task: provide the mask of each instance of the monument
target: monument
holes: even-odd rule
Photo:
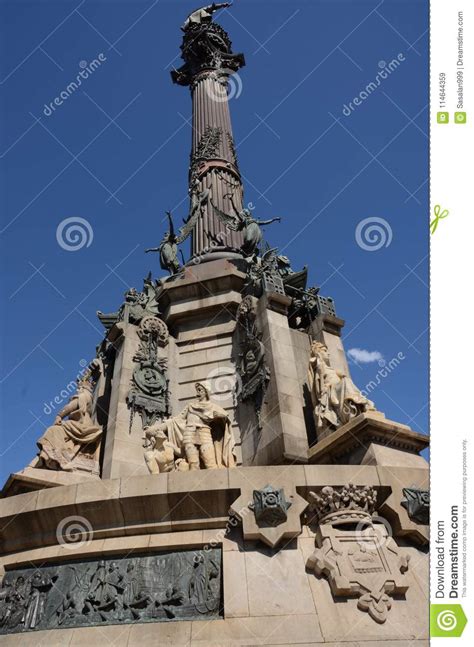
[[[229,77],[245,66],[244,54],[235,53],[228,34],[215,20],[215,11],[228,6],[225,2],[195,10],[182,25],[182,67],[171,72],[173,83],[190,88],[193,109],[188,218],[176,229],[171,212],[159,246],[145,251],[159,253],[160,277],[146,276],[141,290],[131,287],[115,313],[97,312],[105,332],[88,367],[78,379],[77,392],[38,441],[38,453],[24,469],[9,476],[0,501],[1,543],[0,644],[97,644],[110,641],[117,645],[154,644],[308,644],[427,645],[428,636],[428,465],[420,453],[428,445],[427,437],[385,417],[352,381],[342,341],[343,320],[336,314],[334,301],[307,284],[307,268],[294,272],[289,259],[263,241],[280,216],[260,218],[244,204],[244,189],[236,155],[227,96]],[[190,236],[191,258],[180,261],[177,250]]]

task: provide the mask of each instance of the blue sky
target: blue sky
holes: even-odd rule
[[[1,375],[2,380],[0,481],[29,462],[36,452],[35,442],[52,419],[43,409],[79,373],[82,360],[91,360],[102,330],[94,313],[117,309],[128,286],[140,286],[149,269],[159,276],[157,257],[142,252],[162,239],[164,211],[171,208],[180,219],[186,212],[191,104],[188,90],[171,84],[170,65],[179,66],[180,26],[196,1],[90,1],[80,2],[2,2],[1,105],[2,282]],[[345,320],[344,347],[370,352],[351,354],[369,361],[351,361],[352,378],[361,388],[376,377],[382,363],[398,356],[398,366],[384,378],[370,396],[387,417],[411,425],[414,430],[428,432],[428,3],[424,1],[236,0],[232,9],[221,13],[218,21],[229,31],[235,51],[245,52],[247,66],[241,70],[230,105],[241,171],[245,178],[245,201],[253,203],[258,218],[282,216],[282,223],[267,228],[267,239],[291,258],[295,270],[308,263],[310,284],[323,285],[321,293],[334,297],[338,314]],[[89,244],[76,251],[65,251],[56,240],[57,227],[67,218],[83,218],[90,224]],[[82,69],[102,53],[105,61],[48,117],[43,106],[55,100]],[[399,54],[399,64],[347,117],[342,110]],[[376,218],[383,231],[385,245],[355,240],[361,221]]]

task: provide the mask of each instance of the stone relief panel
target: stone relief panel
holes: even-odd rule
[[[133,557],[100,559],[12,570],[5,574],[0,592],[0,634],[16,633],[36,630],[113,624],[218,618],[222,613],[221,565],[222,561],[221,549],[215,548],[206,551],[180,551]]]
[[[391,596],[406,593],[409,584],[404,575],[408,568],[409,556],[405,555],[389,535],[384,524],[375,522],[372,517],[376,507],[376,493],[374,488],[368,486],[358,487],[350,484],[342,487],[324,487],[319,494],[311,492],[313,520],[318,524],[316,532],[316,549],[307,562],[307,568],[317,575],[327,577],[334,596],[343,597],[358,597],[358,609],[368,613],[374,621],[381,624],[385,622],[392,603]]]

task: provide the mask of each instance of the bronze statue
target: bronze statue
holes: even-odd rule
[[[241,247],[242,253],[247,256],[252,256],[257,252],[263,237],[261,226],[268,225],[274,222],[280,222],[282,218],[278,217],[267,220],[258,220],[253,217],[251,211],[245,208],[239,211],[236,206],[233,200],[233,196],[228,194],[235,214],[227,214],[222,211],[211,202],[216,214],[226,227],[234,231],[244,231],[244,241]]]
[[[182,30],[185,31],[192,25],[199,25],[205,23],[210,23],[212,20],[212,14],[218,10],[225,8],[230,7],[232,3],[226,2],[224,3],[214,3],[210,5],[200,8],[192,12],[188,17],[182,27]]]
[[[176,274],[181,268],[181,266],[178,260],[178,250],[177,243],[179,242],[174,230],[171,212],[167,211],[167,214],[169,222],[169,231],[166,232],[159,246],[155,248],[149,248],[145,250],[145,253],[152,252],[158,252],[160,255],[160,265],[161,269],[166,270],[172,275]]]

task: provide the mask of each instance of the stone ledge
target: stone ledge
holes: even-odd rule
[[[361,485],[373,485],[380,489],[380,502],[391,493],[393,475],[405,483],[406,469],[391,467],[387,477],[373,465],[281,465],[260,467],[238,467],[228,470],[203,470],[196,472],[126,477],[51,488],[0,499],[0,526],[1,534],[0,553],[10,553],[58,545],[57,528],[59,522],[68,517],[82,517],[92,526],[94,539],[106,541],[110,538],[123,538],[134,535],[171,533],[188,530],[202,531],[226,527],[230,508],[242,493],[251,488],[259,489],[268,484],[278,487],[296,488],[297,493],[306,498],[309,490],[329,485],[343,485],[349,482]]]
[[[386,419],[375,413],[365,413],[358,416],[323,439],[309,449],[308,458],[310,463],[327,464],[355,463],[357,459],[351,461],[351,456],[358,454],[362,448],[367,451],[371,442],[414,454],[417,454],[429,446],[429,436],[412,431],[408,426]]]

